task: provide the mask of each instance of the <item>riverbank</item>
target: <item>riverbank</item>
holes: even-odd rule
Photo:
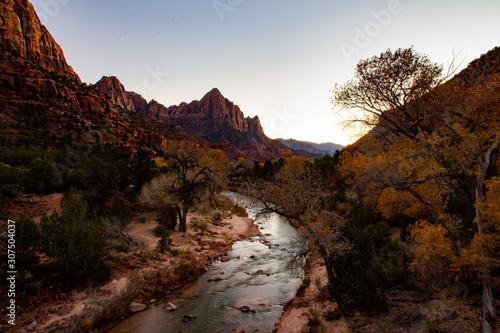
[[[312,257],[307,260],[304,280],[295,297],[285,304],[284,311],[273,333],[298,333],[313,332],[320,333],[324,332],[333,333],[364,332],[405,332],[409,333],[432,332],[452,332],[469,333],[481,331],[477,318],[481,315],[480,298],[479,294],[469,299],[462,297],[459,293],[444,289],[431,297],[427,293],[398,288],[387,290],[386,295],[389,307],[388,312],[370,316],[359,313],[346,319],[337,308],[337,304],[328,300],[326,269],[320,259]]]
[[[328,296],[327,284],[328,282],[326,270],[320,259],[313,257],[308,257],[305,267],[305,275],[301,286],[298,290],[296,296],[287,302],[284,306],[284,312],[280,318],[273,333],[296,333],[315,332],[346,333],[350,332],[349,328],[341,313],[337,308],[337,304],[329,301]]]
[[[221,220],[213,221],[206,216],[191,213],[188,218],[188,233],[173,232],[170,236],[170,250],[163,253],[156,249],[160,238],[154,236],[153,231],[157,224],[151,217],[141,223],[138,219],[131,223],[127,232],[135,247],[126,253],[113,253],[113,270],[107,283],[99,286],[89,287],[84,290],[74,290],[66,295],[56,291],[44,291],[47,300],[20,317],[17,326],[10,328],[7,332],[88,332],[98,330],[104,332],[110,323],[125,317],[137,310],[146,308],[157,299],[194,280],[202,273],[217,259],[224,256],[230,249],[234,241],[261,234],[251,219],[231,214],[228,210]],[[205,222],[204,227],[200,227],[200,221]]]

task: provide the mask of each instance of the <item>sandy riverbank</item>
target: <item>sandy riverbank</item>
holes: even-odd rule
[[[129,306],[132,301],[147,306],[163,295],[192,281],[205,271],[214,261],[227,253],[235,241],[261,234],[250,218],[237,216],[226,212],[221,222],[209,223],[203,233],[194,226],[196,222],[208,218],[197,214],[190,214],[188,220],[188,233],[175,232],[170,237],[172,241],[171,247],[174,251],[161,253],[157,250],[158,238],[152,233],[157,223],[151,218],[142,223],[134,221],[129,225],[127,232],[134,241],[135,247],[127,253],[114,253],[114,268],[107,283],[82,290],[74,290],[66,295],[54,290],[51,295],[45,295],[47,301],[20,316],[16,327],[9,328],[8,332],[82,332],[91,331],[96,325],[102,328],[111,322],[125,317],[131,313]]]

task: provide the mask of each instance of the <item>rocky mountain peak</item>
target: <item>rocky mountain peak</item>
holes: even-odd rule
[[[0,30],[0,53],[9,54],[15,58],[19,58],[35,67],[50,73],[55,73],[57,76],[70,78],[79,83],[81,82],[79,77],[67,63],[62,50],[45,27],[41,23],[31,3],[27,0],[2,0],[0,3],[0,16],[2,19],[2,26]]]
[[[98,89],[109,97],[112,103],[122,109],[136,111],[133,98],[127,93],[122,83],[114,76],[104,76],[95,84]]]
[[[202,99],[209,98],[224,98],[222,94],[219,89],[215,88],[213,88],[207,93],[205,95]]]

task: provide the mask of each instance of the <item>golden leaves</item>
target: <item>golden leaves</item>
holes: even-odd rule
[[[421,220],[414,225],[410,227],[410,238],[413,243],[417,245],[414,259],[409,267],[410,271],[418,273],[426,284],[432,285],[449,275],[449,268],[454,259],[454,256],[450,242],[446,236],[447,232],[443,226],[438,225],[434,225],[425,220]]]

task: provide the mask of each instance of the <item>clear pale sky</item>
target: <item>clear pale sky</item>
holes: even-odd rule
[[[117,76],[127,89],[139,92],[148,100],[154,99],[167,106],[197,99],[216,86],[223,95],[238,105],[247,116],[258,115],[268,136],[345,144],[353,141],[349,134],[338,126],[330,101],[332,86],[352,78],[356,62],[390,49],[411,47],[447,67],[454,54],[466,64],[500,44],[500,1],[495,0],[183,0],[31,0],[41,19],[63,49],[68,62],[86,83],[94,83],[104,76]]]

